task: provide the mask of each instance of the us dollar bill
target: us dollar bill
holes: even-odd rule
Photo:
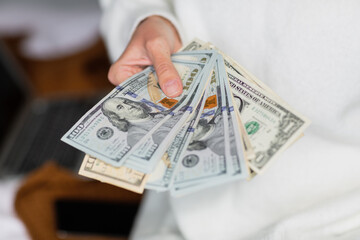
[[[223,56],[227,74],[230,80],[233,94],[234,103],[238,106],[241,115],[241,119],[244,123],[244,127],[253,147],[254,157],[249,158],[249,164],[251,168],[250,177],[254,177],[257,173],[263,172],[271,163],[275,159],[289,146],[303,135],[303,131],[309,126],[310,120],[293,109],[280,97],[274,92],[266,84],[259,80],[234,60],[220,51]],[[255,112],[245,111],[245,109],[255,109],[254,104],[251,100],[257,101],[256,98],[251,99],[246,92],[242,97],[236,82],[246,87],[248,91],[259,96],[270,104],[262,103],[263,114],[258,113],[255,118]],[[259,119],[258,123],[262,122],[263,131],[267,131],[268,134],[267,137],[260,135],[255,137],[252,123],[256,125],[256,121],[248,120],[252,118]],[[269,124],[267,120],[271,110],[277,108],[281,110],[276,113],[282,112],[282,116],[278,118],[278,122],[274,125]],[[271,128],[274,135],[269,134]],[[266,111],[268,115],[264,114]],[[268,130],[265,129],[267,125]],[[289,127],[291,130],[287,131]]]
[[[124,167],[120,167],[116,168],[96,158],[86,154],[79,170],[80,175],[94,179],[126,189],[138,193],[143,193],[145,184],[146,184],[149,175]]]
[[[145,188],[160,191],[165,191],[169,190],[172,186],[175,175],[178,165],[179,160],[181,159],[186,149],[189,144],[194,132],[195,127],[200,119],[201,114],[205,104],[205,98],[203,98],[198,105],[193,116],[183,127],[171,143],[166,152],[162,157],[162,161],[159,162],[154,172],[150,176]],[[204,94],[206,95],[206,91]]]
[[[172,115],[170,115],[165,118],[145,136],[141,140],[126,157],[126,166],[134,168],[134,169],[148,173],[153,171],[157,163],[179,131],[185,123],[191,116],[199,101],[209,80],[208,70],[214,63],[216,59],[212,51],[208,51],[208,56],[206,65],[204,67],[203,74],[199,76],[198,84],[190,97],[186,101],[188,103]],[[202,61],[195,64],[202,64]],[[157,138],[158,142],[154,142]]]
[[[205,44],[207,43],[197,38],[194,38],[194,39],[190,41],[187,45],[183,46],[179,51],[179,52],[186,51],[195,51],[201,49],[204,44]]]
[[[189,58],[193,60],[200,61],[203,59],[207,59],[206,53],[210,50],[215,49],[220,52],[224,62],[227,68],[226,70],[232,70],[228,67],[229,65],[226,56],[210,43],[206,43],[198,39],[195,39],[188,44],[191,45],[191,49],[194,49]],[[243,145],[244,152],[246,160],[247,161],[254,158],[255,154],[252,148],[250,140],[245,131],[244,126],[240,118],[240,114],[239,113],[238,108],[233,108],[236,118],[237,122],[233,121],[234,125],[233,126],[238,128],[237,131],[239,130],[241,134],[241,142]],[[175,59],[182,58],[182,54],[186,55],[190,52],[181,52],[173,56]],[[232,94],[229,94],[232,101],[231,102],[239,103],[239,101],[234,101]],[[221,70],[223,70],[223,64],[221,64]],[[186,46],[183,48],[188,49],[188,47]],[[223,72],[222,75],[227,76]],[[228,79],[224,82],[228,83]],[[197,50],[199,49],[206,49],[204,50]],[[237,74],[239,72],[233,72]]]
[[[209,49],[210,50],[206,50],[188,51],[184,51],[178,52],[172,55],[172,59],[175,59],[179,60],[196,62],[205,63],[209,63],[211,59],[215,54],[217,58],[217,52]],[[199,57],[200,55],[201,57],[201,58]]]
[[[248,163],[246,159],[245,148],[243,134],[240,129],[242,127],[239,123],[236,116],[236,112],[233,103],[233,99],[225,69],[224,60],[220,54],[218,57],[218,65],[219,76],[221,76],[220,83],[223,89],[222,94],[224,106],[227,114],[223,118],[227,117],[228,129],[227,144],[229,147],[230,156],[228,157],[232,160],[233,170],[231,174],[235,179],[244,179],[249,177],[250,172],[248,167]]]
[[[232,168],[232,164],[231,160],[227,161],[227,145],[226,133],[228,133],[225,116],[227,117],[222,110],[222,96],[219,72],[214,69],[210,83],[207,90],[206,102],[199,121],[196,127],[190,143],[182,157],[181,161],[178,161],[179,166],[176,172],[174,184],[172,190],[172,194],[176,195],[191,186],[197,185],[203,188],[215,185],[229,179]]]
[[[242,135],[240,131],[232,103],[232,96],[226,75],[224,63],[220,54],[217,59],[212,78],[218,89],[218,97],[219,97],[217,109],[218,113],[222,118],[221,124],[223,124],[223,137],[216,137],[213,139],[223,140],[223,145],[220,146],[223,149],[224,159],[223,163],[226,167],[226,171],[223,170],[219,172],[209,167],[211,161],[216,167],[217,159],[213,156],[209,155],[199,156],[199,161],[196,168],[194,167],[190,168],[179,161],[179,166],[176,172],[174,185],[172,186],[171,193],[174,196],[180,196],[192,192],[216,185],[240,179],[245,179],[249,177],[249,170],[246,162],[241,135]],[[214,102],[214,99],[210,99],[208,95],[207,101]],[[210,149],[206,149],[204,153],[211,153]],[[203,116],[208,114],[204,114],[206,107],[204,108],[202,117]],[[185,156],[190,152],[188,150],[185,154]],[[217,143],[216,145],[218,146],[221,144]],[[186,180],[178,180],[184,178]],[[190,159],[191,162],[195,160]]]
[[[237,106],[247,134],[251,142],[255,156],[249,159],[249,165],[253,172],[250,173],[252,177],[258,173],[262,173],[282,152],[303,135],[303,131],[310,125],[310,120],[293,109],[281,98],[275,93],[265,84],[256,78],[228,56],[225,56],[225,65],[233,95],[234,102]]]
[[[79,170],[79,174],[124,188],[141,194],[145,188],[160,191],[171,191],[172,196],[178,196],[213,186],[240,179],[250,179],[267,169],[282,152],[303,135],[303,131],[311,123],[308,119],[293,109],[264,83],[259,80],[234,60],[209,43],[194,39],[191,43],[184,47],[182,52],[172,55],[172,61],[180,76],[184,87],[183,93],[178,98],[168,98],[160,89],[154,68],[150,66],[118,86],[92,108],[63,136],[62,140],[87,153]]]
[[[198,64],[179,62],[174,61],[174,65],[178,72],[183,82],[184,88],[183,92],[179,97],[170,99],[161,91],[159,96],[150,92],[148,84],[149,79],[157,78],[154,69],[150,67],[132,77],[118,86],[99,102],[78,121],[61,139],[72,146],[114,166],[119,167],[125,162],[124,158],[127,154],[140,140],[144,136],[164,118],[177,110],[194,90],[194,85],[198,85],[197,78],[192,77],[192,75],[199,75],[205,65]]]
[[[255,152],[255,158],[250,161],[250,166],[255,172],[259,173],[265,170],[273,160],[299,137],[310,123],[308,119],[286,105],[275,100],[262,89],[243,78],[240,79],[228,73],[230,84],[234,97],[239,99],[245,107],[240,110],[241,117],[252,145]]]
[[[172,115],[167,116],[158,123],[158,125],[149,131],[147,133],[133,148],[134,150],[128,154],[125,158],[125,166],[144,172],[152,172],[156,166],[158,160],[164,153],[167,147],[184,124],[189,116],[191,116],[192,111],[191,101],[196,94],[193,92],[192,96],[186,105],[177,112]]]
[[[226,65],[227,72],[229,72],[233,75],[235,76],[239,75],[245,78],[249,81],[263,89],[267,92],[272,95],[273,98],[281,99],[272,89],[263,82],[258,79],[251,73],[232,58],[223,52],[211,43],[207,42],[208,43],[203,43],[201,49],[210,49],[215,50],[220,54],[223,56],[225,67]]]
[[[240,116],[245,128],[254,152],[254,157],[249,158],[249,165],[254,173],[262,173],[269,165],[275,159],[288,147],[301,136],[310,123],[309,119],[294,110],[265,84],[256,78],[237,63],[231,58],[219,50],[210,43],[200,42],[196,44],[192,42],[192,46],[201,46],[195,49],[217,49],[223,55],[226,69],[235,105],[237,105]],[[196,42],[196,39],[192,41]]]

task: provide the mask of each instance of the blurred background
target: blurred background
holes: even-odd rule
[[[63,93],[70,94],[90,94],[100,89],[111,89],[106,79],[106,75],[109,64],[105,49],[99,34],[99,25],[101,13],[97,0],[60,1],[50,0],[1,0],[0,5],[0,37],[11,49],[26,72],[29,79],[34,86],[35,93],[41,96],[46,96]]]
[[[64,0],[60,1],[50,0],[1,0],[0,5],[0,76],[1,80],[0,161],[0,239],[85,239],[127,239],[141,196],[109,185],[81,178],[76,174],[84,154],[61,142],[60,138],[84,113],[113,88],[107,79],[107,72],[110,65],[105,46],[99,33],[99,25],[101,17],[101,10],[97,0]],[[105,218],[123,226],[113,229],[102,226],[99,222],[112,222],[98,219]],[[91,226],[92,221],[99,223]],[[107,215],[99,215],[106,211]],[[120,220],[118,215],[124,215]]]

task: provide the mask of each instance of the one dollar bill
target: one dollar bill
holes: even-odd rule
[[[79,170],[80,175],[94,179],[126,189],[138,193],[143,193],[145,184],[146,184],[149,175],[124,167],[114,167],[96,158],[86,154]]]

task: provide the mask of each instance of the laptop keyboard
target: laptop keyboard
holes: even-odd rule
[[[80,118],[83,115],[93,106],[95,105],[98,99],[73,100],[53,101],[48,103],[38,102],[33,106],[31,113],[25,121],[23,126],[15,142],[14,147],[10,152],[6,160],[1,167],[1,175],[14,175],[27,173],[39,167],[46,162],[51,160],[56,162],[62,166],[75,171],[79,166],[83,157],[83,153],[76,149],[62,142],[60,139]]]

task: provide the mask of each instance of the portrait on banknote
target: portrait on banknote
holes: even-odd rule
[[[105,101],[102,105],[102,111],[103,113],[113,125],[121,131],[126,132],[129,128],[132,123],[140,122],[144,122],[151,119],[150,113],[151,109],[144,103],[134,101],[126,98],[118,97],[113,97],[115,98],[110,98]]]
[[[204,118],[200,119],[194,131],[194,134],[189,145],[187,149],[189,151],[198,150],[202,150],[208,148],[215,153],[220,154],[224,151],[223,150],[225,142],[221,140],[223,140],[223,125],[222,116],[221,112],[219,107],[219,109],[212,118],[208,121]]]
[[[166,110],[161,112],[151,112],[151,108],[146,103],[134,101],[130,99],[119,97],[114,97],[106,100],[102,105],[102,109],[103,114],[107,117],[111,124],[119,130],[123,132],[127,132],[127,141],[130,146],[134,145],[154,126],[166,116],[166,115],[170,113],[170,110]],[[170,131],[174,125],[173,123],[177,122],[178,118],[182,116],[183,111],[179,111],[178,113],[171,117],[168,121],[164,122],[157,131],[153,135],[153,141],[156,143],[160,142]]]

